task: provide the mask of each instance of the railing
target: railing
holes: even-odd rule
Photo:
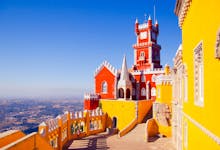
[[[105,114],[99,109],[95,109],[97,110],[88,111],[70,112],[66,112],[62,115],[57,116],[55,119],[52,119],[42,123],[39,126],[39,133],[53,148],[57,150],[61,150],[64,145],[70,140],[76,139],[99,133],[104,131],[106,126],[106,114]]]

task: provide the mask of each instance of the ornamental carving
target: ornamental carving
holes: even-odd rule
[[[154,103],[153,106],[153,116],[155,117],[159,124],[166,126],[171,126],[171,107],[169,105],[160,103]]]
[[[217,33],[216,44],[215,53],[215,57],[216,59],[220,59],[220,28]]]

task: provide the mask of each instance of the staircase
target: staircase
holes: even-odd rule
[[[150,109],[148,112],[145,116],[142,121],[142,123],[146,123],[148,119],[152,118],[153,116],[153,112],[152,105]]]

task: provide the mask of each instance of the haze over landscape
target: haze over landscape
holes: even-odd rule
[[[132,46],[136,41],[134,30],[135,19],[138,18],[140,23],[144,21],[144,14],[151,14],[153,19],[153,1],[156,6],[156,17],[159,22],[160,33],[158,43],[162,45],[161,58],[163,65],[167,63],[172,66],[172,60],[179,45],[181,40],[180,31],[177,24],[177,19],[173,12],[176,1],[154,1],[142,0],[138,1],[112,0],[108,0],[104,1],[100,0],[91,1],[87,0],[83,1],[39,0],[35,0],[31,1],[27,0],[9,0],[0,0],[0,53],[0,98],[16,98],[20,97],[24,98],[77,98],[82,99],[83,93],[93,91],[93,74],[98,65],[106,59],[119,70],[122,62],[122,56],[126,54],[129,68],[133,63],[133,50]]]

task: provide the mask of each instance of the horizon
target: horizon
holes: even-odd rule
[[[1,34],[0,39],[0,70],[1,74],[0,81],[0,98],[15,97],[43,97],[47,98],[54,97],[78,97],[83,99],[83,93],[92,92],[94,83],[93,74],[96,69],[105,59],[116,68],[120,70],[124,53],[127,59],[129,69],[133,63],[133,50],[132,46],[136,41],[136,36],[134,32],[134,28],[136,17],[142,24],[146,14],[154,20],[153,11],[154,2],[156,7],[156,19],[158,20],[160,32],[158,38],[158,44],[162,46],[161,55],[161,63],[164,67],[165,64],[174,65],[172,60],[181,41],[181,33],[178,24],[178,20],[173,11],[175,6],[175,1],[160,1],[150,0],[152,1],[142,0],[138,2],[130,1],[124,1],[108,0],[104,2],[99,0],[93,1],[63,1],[59,0],[53,1],[48,0],[32,1],[24,0],[20,1],[14,0],[9,1],[3,0],[0,3],[0,30]]]

